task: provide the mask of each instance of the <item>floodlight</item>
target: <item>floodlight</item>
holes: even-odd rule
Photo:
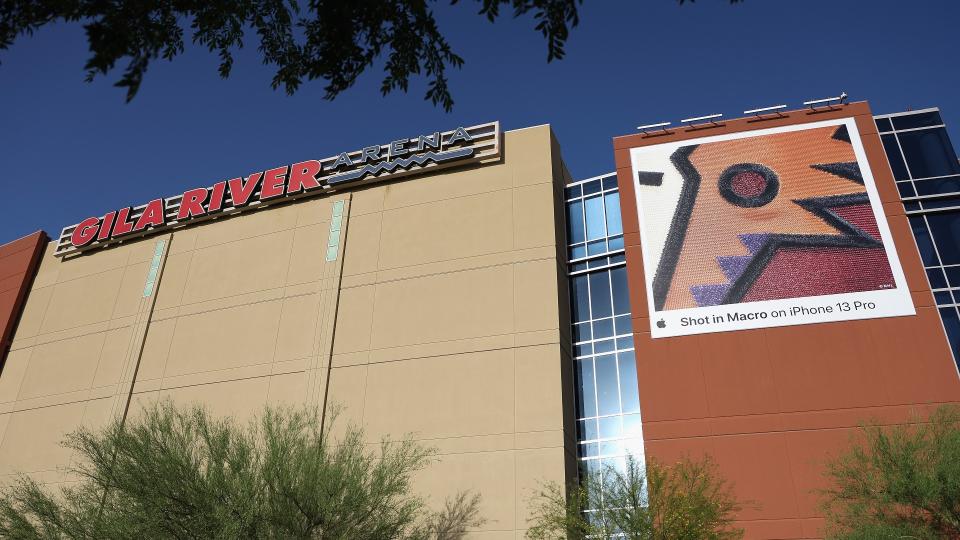
[[[652,124],[637,126],[636,130],[637,129],[641,131],[645,134],[649,133],[649,130],[658,128],[662,129],[665,133],[667,130],[667,126],[671,125],[671,122],[661,122]]]
[[[788,106],[784,104],[780,104],[782,105],[778,105],[753,109],[744,111],[743,114],[748,115],[752,114],[760,118],[763,114],[768,113],[774,113],[782,117],[784,115],[778,111],[782,110]]]

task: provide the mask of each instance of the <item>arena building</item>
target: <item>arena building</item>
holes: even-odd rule
[[[661,124],[612,140],[617,172],[579,181],[570,178],[549,125],[502,132],[497,122],[434,132],[224,179],[132,208],[90,209],[91,217],[66,228],[52,242],[41,232],[0,246],[0,327],[4,357],[0,374],[0,483],[25,473],[53,486],[72,481],[64,470],[73,457],[57,443],[70,430],[125,418],[151,399],[203,403],[216,412],[245,418],[269,402],[344,408],[340,420],[361,423],[371,440],[408,433],[439,450],[440,461],[417,479],[417,488],[436,504],[460,488],[480,491],[485,522],[472,538],[519,538],[527,527],[529,498],[542,481],[570,482],[623,464],[628,455],[670,461],[684,454],[710,454],[741,497],[757,502],[737,516],[749,538],[822,538],[816,490],[823,487],[822,464],[865,419],[900,422],[960,398],[954,352],[959,344],[960,244],[960,168],[936,109],[873,117],[866,103],[830,101],[795,110],[752,111],[742,119],[697,118],[678,126]]]

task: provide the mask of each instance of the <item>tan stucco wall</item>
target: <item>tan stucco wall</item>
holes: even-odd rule
[[[215,411],[244,418],[268,402],[338,404],[345,408],[338,423],[362,422],[371,440],[408,433],[439,450],[439,462],[417,478],[417,485],[435,505],[461,488],[481,491],[486,524],[472,536],[479,538],[515,538],[526,528],[527,500],[540,480],[564,481],[574,471],[573,391],[563,247],[562,185],[569,181],[548,126],[504,133],[503,162],[409,178],[205,223],[64,261],[52,257],[52,244],[43,259],[0,379],[0,483],[21,471],[51,483],[70,481],[61,471],[71,458],[56,442],[80,424],[96,426],[122,413],[130,395],[132,412],[142,402],[160,397],[202,402]],[[332,203],[345,201],[338,260],[325,261]],[[149,298],[142,295],[157,241],[167,242],[157,290]]]

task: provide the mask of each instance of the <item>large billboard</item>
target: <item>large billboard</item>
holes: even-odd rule
[[[854,119],[835,120],[734,133],[634,148],[630,152],[633,179],[635,183],[652,338],[725,331],[915,314],[914,308]]]

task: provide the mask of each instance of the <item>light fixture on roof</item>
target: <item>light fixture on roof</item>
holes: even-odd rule
[[[687,124],[691,128],[699,126],[703,126],[707,124],[718,125],[717,119],[722,117],[722,113],[713,114],[702,116],[689,118],[681,120],[681,123]],[[701,124],[697,124],[698,121]]]
[[[808,106],[812,110],[819,106],[823,106],[832,109],[835,101],[837,105],[842,105],[847,100],[848,96],[844,91],[839,96],[812,100],[803,102],[803,105]]]
[[[652,124],[637,126],[636,130],[637,129],[645,134],[649,134],[651,130],[659,128],[664,132],[667,132],[667,126],[671,125],[671,122],[661,122]]]
[[[785,117],[780,111],[788,106],[784,104],[780,104],[782,105],[778,105],[747,110],[743,111],[743,115],[754,115],[758,118],[762,118],[765,114],[775,114],[779,117]]]

